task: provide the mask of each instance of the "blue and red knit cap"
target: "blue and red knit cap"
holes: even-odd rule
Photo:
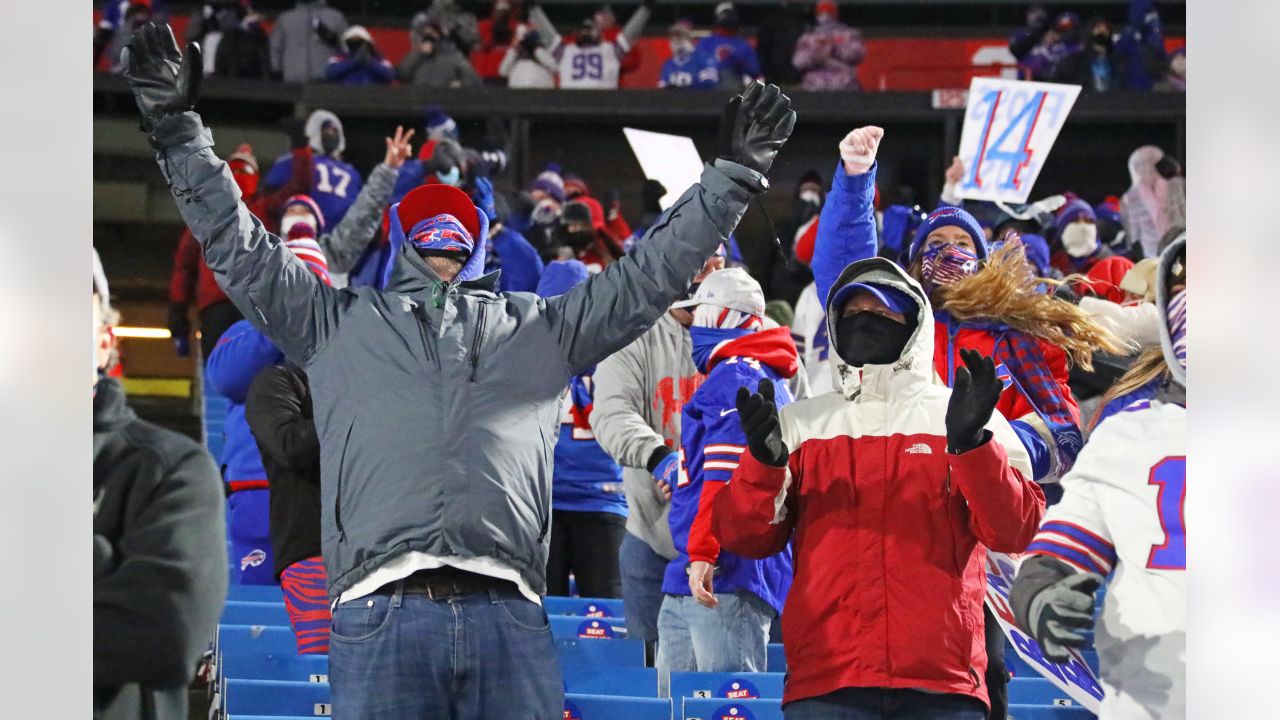
[[[283,244],[314,273],[318,276],[325,285],[332,285],[325,253],[314,237],[307,236],[305,226],[299,225],[290,230],[290,237],[285,239]]]
[[[285,201],[281,208],[281,218],[292,206],[302,206],[309,210],[314,217],[316,222],[316,226],[315,231],[317,236],[324,233],[325,225],[324,215],[316,201],[308,195],[302,194],[298,194],[290,197]],[[282,222],[282,228],[287,235],[288,230],[284,228]]]
[[[981,225],[970,213],[961,208],[953,206],[944,206],[936,209],[928,215],[920,225],[912,242],[908,258],[909,263],[918,257],[926,239],[934,231],[942,227],[953,226],[961,228],[972,238],[978,260],[985,260],[989,257],[986,236]]]

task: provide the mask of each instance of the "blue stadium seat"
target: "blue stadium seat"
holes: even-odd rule
[[[784,673],[746,673],[702,672],[672,672],[669,690],[672,698],[724,698],[729,699],[752,698],[764,698],[781,699],[783,690]]]
[[[256,602],[273,602],[283,604],[283,596],[281,588],[277,585],[244,585],[232,583],[228,588],[227,601]]]
[[[284,603],[278,602],[227,601],[219,623],[231,625],[253,625],[290,626],[289,619]]]
[[[549,617],[552,633],[554,638],[613,639],[626,637],[626,628],[624,623],[616,618],[593,618],[553,615]]]
[[[581,694],[657,698],[657,670],[653,668],[606,666],[574,663],[561,668],[566,693]]]
[[[766,671],[771,672],[786,672],[786,661],[782,643],[771,643],[767,645]]]
[[[331,715],[331,698],[329,683],[290,682],[286,681],[229,679],[226,683],[224,701],[226,714],[306,716]]]
[[[645,647],[643,641],[636,639],[619,639],[606,642],[575,638],[556,639],[557,652],[562,670],[571,666],[645,667]]]
[[[672,720],[672,705],[670,699],[623,697],[615,697],[603,695],[569,694],[566,698],[564,720]]]
[[[1012,704],[1035,705],[1053,705],[1057,701],[1063,701],[1072,702],[1068,693],[1058,688],[1049,680],[1042,677],[1016,677],[1010,681],[1008,688],[1008,701]]]
[[[299,655],[294,651],[287,653],[265,653],[249,652],[223,653],[219,665],[222,676],[226,678],[318,682],[326,682],[328,674],[328,656],[323,654]]]
[[[619,618],[624,618],[623,601],[616,599],[582,598],[576,597],[546,596],[543,600],[544,607],[549,615],[592,616],[597,616],[600,611],[604,611],[606,617]]]
[[[1010,704],[1009,709],[1009,716],[1015,720],[1096,720],[1096,716],[1085,708],[1081,706],[1056,706],[1018,705]]]
[[[289,627],[237,625],[219,625],[215,651],[221,654],[243,654],[248,653],[265,654],[272,653],[279,654],[296,653],[297,647],[295,636]]]
[[[681,715],[677,716],[686,720],[730,720],[734,718],[749,718],[753,720],[783,720],[783,716],[780,699],[748,699],[742,700],[685,698],[674,702],[683,702],[683,710]]]

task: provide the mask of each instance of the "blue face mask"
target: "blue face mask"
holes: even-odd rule
[[[739,338],[751,333],[753,331],[742,328],[715,328],[692,326],[689,330],[692,342],[691,356],[697,368],[701,373],[706,374],[708,370],[708,364],[715,349],[723,342]]]
[[[460,169],[456,166],[451,168],[448,173],[444,173],[436,172],[436,176],[439,181],[444,184],[456,187],[460,185],[461,176]]]

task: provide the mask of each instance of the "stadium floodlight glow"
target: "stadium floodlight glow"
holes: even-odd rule
[[[113,329],[114,335],[119,338],[150,339],[167,339],[171,338],[171,332],[165,328],[122,326],[118,326]]]

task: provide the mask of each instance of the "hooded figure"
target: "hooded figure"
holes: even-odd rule
[[[343,51],[330,58],[325,73],[327,82],[349,85],[388,85],[395,79],[396,72],[394,66],[380,54],[370,33],[362,26],[356,25],[348,28],[341,36]]]
[[[792,60],[795,69],[803,74],[803,88],[810,91],[844,91],[860,89],[856,67],[865,59],[866,49],[860,32],[839,20],[837,4],[832,0],[824,0],[816,5],[815,25],[798,40]]]
[[[1036,638],[1045,656],[1053,660],[1075,659],[1086,642],[1080,631],[1094,628],[1096,590],[1110,577],[1109,587],[1095,633],[1103,695],[1099,717],[1186,717],[1186,406],[1186,260],[1184,235],[1163,254],[1157,278],[1157,306],[1161,315],[1161,349],[1153,355],[1158,389],[1154,396],[1133,401],[1098,425],[1072,471],[1062,479],[1063,499],[1049,510],[1019,570],[1009,600],[1019,626]],[[1142,357],[1128,376],[1141,374]]]
[[[934,381],[932,309],[922,286],[886,258],[871,258],[851,264],[832,282],[826,305],[838,391],[790,404],[771,416],[768,399],[774,388],[762,385],[757,396],[741,390],[737,408],[749,440],[731,484],[716,498],[711,527],[724,548],[748,557],[766,557],[792,544],[796,572],[782,619],[788,674],[783,701],[790,709],[814,698],[843,707],[869,701],[858,689],[873,696],[877,710],[885,693],[906,707],[954,712],[947,717],[985,719],[989,697],[981,678],[989,659],[976,632],[982,624],[986,549],[1017,553],[1029,542],[1044,511],[1044,495],[1031,479],[1031,464],[1019,438],[1000,414],[991,412],[999,385],[991,361],[969,354],[963,381],[954,391]]]
[[[711,528],[711,511],[716,495],[724,491],[746,447],[746,438],[736,412],[736,398],[740,387],[777,381],[776,407],[782,407],[794,400],[786,382],[799,372],[798,354],[788,328],[764,329],[765,299],[759,284],[742,268],[729,268],[708,274],[692,297],[672,306],[693,311],[693,324],[689,327],[694,365],[706,378],[682,409],[679,476],[672,494],[669,523],[677,554],[667,567],[661,589],[666,594],[658,618],[659,643],[656,664],[659,674],[659,695],[665,694],[672,671],[763,672],[772,622],[785,604],[792,577],[792,558],[788,547],[765,558],[752,559],[722,550]]]
[[[589,421],[594,402],[594,367],[574,376],[562,396],[559,439],[554,451],[552,489],[552,524],[547,568],[548,594],[566,596],[570,594],[570,573],[574,576],[579,594],[586,598],[618,598],[622,597],[618,550],[624,536],[627,511],[621,468],[597,443]],[[536,293],[544,298],[562,295],[588,279],[592,273],[579,260],[559,260],[545,266]]]
[[[1148,145],[1139,148],[1132,153],[1127,163],[1132,185],[1121,197],[1120,211],[1126,233],[1131,241],[1141,246],[1144,257],[1157,257],[1160,240],[1173,227],[1167,212],[1171,194],[1170,181],[1161,175],[1156,166],[1166,156],[1159,147]]]
[[[335,226],[341,221],[360,194],[364,184],[363,176],[355,167],[341,159],[346,146],[343,125],[338,116],[328,110],[318,109],[310,114],[305,125],[305,134],[314,153],[314,174],[308,194],[314,199],[330,223]],[[287,181],[292,171],[293,158],[287,154],[279,157],[266,175],[263,184],[270,188],[279,187]]]

